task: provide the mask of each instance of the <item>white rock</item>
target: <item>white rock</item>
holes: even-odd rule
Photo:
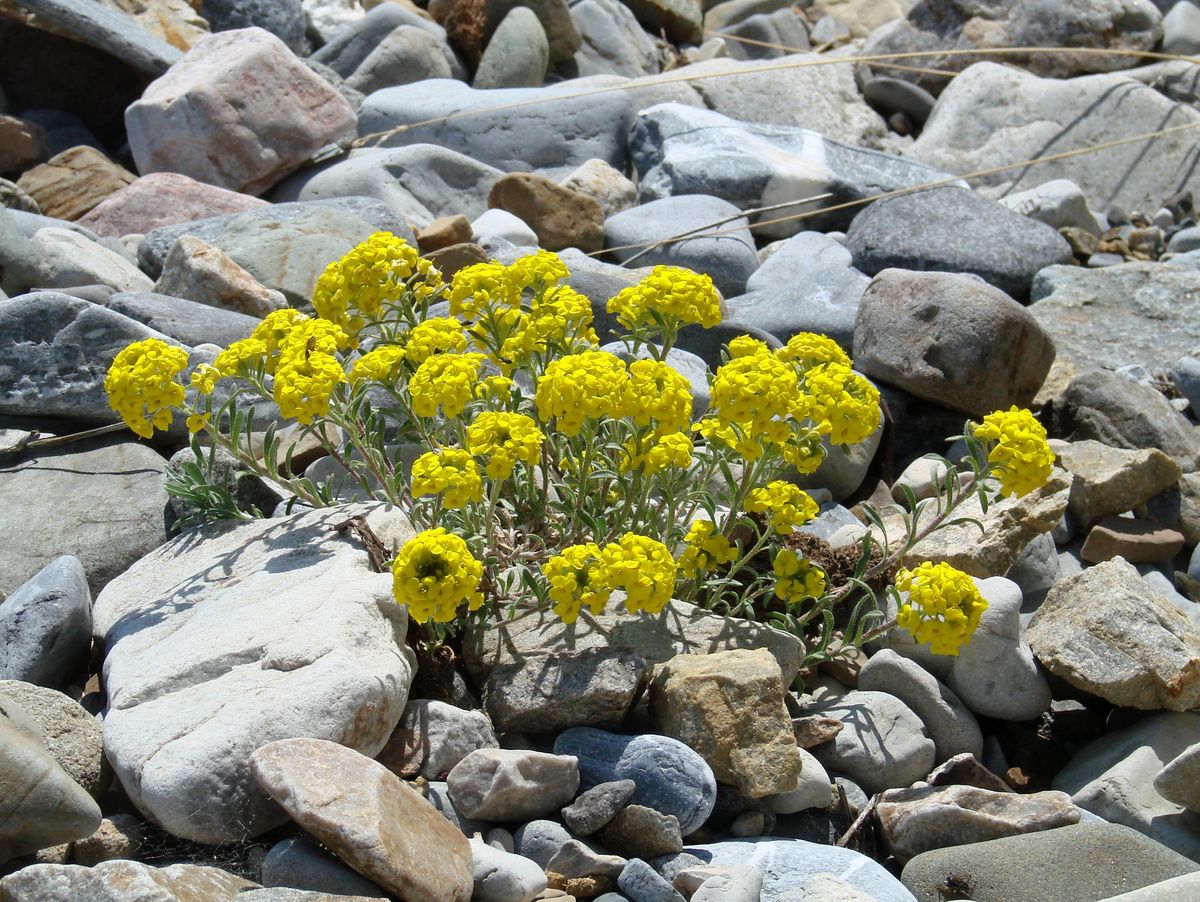
[[[999,202],[1010,209],[1058,229],[1069,227],[1079,228],[1098,237],[1103,232],[1089,208],[1087,199],[1078,185],[1068,179],[1054,179],[1036,187],[999,198]]]
[[[497,748],[498,744],[491,722],[483,711],[466,710],[437,700],[418,699],[409,702],[400,723],[377,759],[391,770],[403,776],[421,775],[430,780],[440,780],[467,755],[479,748]]]
[[[471,223],[472,231],[478,243],[483,243],[491,240],[500,239],[506,240],[519,247],[533,247],[537,245],[537,237],[533,230],[522,220],[509,212],[498,209],[490,209],[478,217]]]
[[[1158,793],[1168,800],[1196,812],[1200,812],[1200,741],[1186,749],[1169,762],[1154,778],[1154,786]]]
[[[945,462],[923,457],[912,462],[896,480],[892,487],[892,496],[898,503],[903,503],[905,499],[903,488],[907,487],[918,501],[935,497],[946,484],[947,476],[947,468]],[[956,495],[973,482],[973,473],[958,473]]]
[[[475,902],[529,902],[539,895],[547,886],[547,876],[536,863],[527,858],[495,848],[478,838],[470,840],[474,883],[474,891],[471,899]]]
[[[148,291],[153,288],[153,281],[122,256],[74,231],[62,228],[51,227],[38,230],[29,243],[37,254],[38,288],[67,288],[96,284],[108,285],[119,292]]]
[[[799,753],[802,763],[800,782],[796,789],[789,792],[767,797],[763,800],[770,811],[779,814],[790,814],[813,808],[825,808],[832,802],[832,782],[822,764],[805,749],[799,748]]]
[[[469,818],[502,822],[528,821],[557,811],[574,799],[580,780],[578,758],[568,755],[556,755],[517,749],[478,749],[467,756],[452,769],[447,778],[448,791],[454,806]]]

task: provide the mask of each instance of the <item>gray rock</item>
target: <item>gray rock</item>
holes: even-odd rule
[[[693,891],[691,898],[694,902],[756,902],[760,900],[763,881],[763,875],[755,868],[744,866],[735,866],[717,873],[706,876],[712,872],[708,869],[702,868],[691,869],[676,875],[674,886],[678,886],[678,882],[682,877],[703,880]]]
[[[475,74],[473,85],[477,89],[540,87],[545,77],[550,57],[550,49],[545,30],[534,12],[525,6],[514,6],[505,16],[489,40]]]
[[[827,436],[822,437],[822,445],[825,451],[825,457],[818,469],[811,474],[798,476],[793,469],[789,471],[789,479],[804,489],[826,489],[836,501],[844,501],[858,491],[864,480],[881,442],[884,428],[884,419],[881,415],[879,425],[874,432],[857,444],[850,447],[849,454],[832,444]]]
[[[519,828],[515,834],[515,846],[518,853],[530,859],[546,870],[557,872],[567,877],[604,876],[615,880],[627,863],[625,859],[618,856],[600,853],[587,841],[575,838],[558,821],[534,820]]]
[[[146,291],[152,288],[152,281],[123,255],[74,231],[56,228],[45,228],[36,232],[30,240],[29,245],[37,260],[34,280],[38,287],[50,289],[102,284],[119,291]]]
[[[38,258],[23,227],[23,223],[13,210],[0,207],[0,287],[11,296],[19,295],[29,290],[39,279],[37,274]]]
[[[577,835],[586,836],[596,832],[613,818],[632,798],[637,788],[634,780],[624,779],[598,784],[582,793],[568,806],[562,809],[561,815],[564,823]]]
[[[635,858],[629,861],[618,879],[618,885],[622,893],[633,902],[685,902],[684,897],[672,888],[670,883],[661,876],[643,860]]]
[[[404,26],[420,28],[443,42],[447,39],[445,30],[439,25],[400,4],[382,3],[368,11],[366,15],[343,29],[331,40],[313,54],[310,59],[330,67],[342,78],[349,78],[381,43],[397,28]]]
[[[1023,594],[1022,613],[1028,612],[1033,604],[1040,604],[1046,592],[1059,578],[1061,570],[1054,537],[1049,533],[1044,533],[1031,541],[1025,548],[1004,576],[1016,584]]]
[[[518,822],[531,820],[560,809],[574,798],[580,782],[579,762],[571,755],[549,754],[515,749],[481,748],[470,753],[451,769],[447,778],[448,789],[455,806],[468,817],[497,822]]]
[[[699,828],[710,815],[716,800],[716,782],[710,767],[699,755],[677,740],[657,735],[625,736],[587,727],[575,727],[564,732],[555,740],[555,754],[577,756],[582,787],[589,788],[609,781],[631,779],[638,785],[632,802],[678,818],[682,835],[686,836]]]
[[[375,758],[401,777],[423,776],[428,780],[441,779],[467,755],[479,748],[497,748],[498,744],[491,722],[483,712],[466,710],[435,700],[418,699],[410,700],[398,725],[382,751]]]
[[[1154,448],[1137,450],[1114,448],[1093,439],[1076,442],[1057,442],[1054,448],[1059,464],[1073,476],[1068,503],[1068,512],[1077,528],[1085,531],[1105,517],[1131,510],[1178,483],[1181,473],[1178,464],[1164,453]]]
[[[1187,56],[1200,52],[1200,9],[1191,3],[1181,1],[1172,5],[1162,21],[1162,52]]]
[[[1026,632],[1034,653],[1047,669],[1076,687],[1122,707],[1184,711],[1200,705],[1200,632],[1166,599],[1149,590],[1134,568],[1120,558],[1095,565],[1057,584],[1034,615]]]
[[[1168,373],[1168,377],[1181,396],[1188,400],[1189,406],[1195,416],[1200,410],[1200,357],[1188,354],[1173,362]]]
[[[272,846],[262,861],[261,880],[265,887],[285,887],[335,895],[380,896],[384,892],[378,885],[357,873],[315,841],[305,836],[282,840]]]
[[[481,834],[489,831],[491,825],[485,822],[472,819],[456,808],[450,797],[447,784],[442,781],[430,781],[426,787],[426,797],[436,810],[459,829],[466,836],[470,837],[477,833]]]
[[[1072,262],[1071,246],[1049,226],[1029,219],[970,190],[953,186],[944,186],[875,201],[854,219],[846,238],[857,269],[871,276],[889,268],[975,274],[1020,301],[1027,298],[1035,274],[1051,264]]]
[[[653,859],[659,856],[675,854],[682,851],[682,841],[678,820],[672,815],[664,815],[651,808],[631,803],[623,808],[594,834],[596,839],[605,848],[617,854],[632,858]]]
[[[924,88],[898,77],[884,76],[875,76],[863,88],[864,98],[883,115],[888,116],[898,113],[903,114],[918,128],[922,127],[932,112],[936,99]]]
[[[160,295],[181,298],[216,308],[244,314],[260,319],[289,305],[281,293],[263,285],[219,248],[209,244],[194,236],[184,234],[174,243],[163,264],[163,270],[153,289]]]
[[[17,718],[14,707],[26,717],[26,723],[16,725],[37,738],[57,763],[87,793],[98,800],[104,795],[111,778],[111,772],[103,755],[101,724],[76,701],[59,691],[16,680],[0,680],[0,707],[4,708],[10,718]]]
[[[105,305],[108,309],[134,320],[187,346],[194,346],[206,343],[226,347],[233,342],[249,336],[259,323],[259,319],[233,310],[223,309],[185,299],[152,292],[115,293]]]
[[[745,291],[747,280],[759,266],[754,241],[745,218],[737,218],[738,207],[717,197],[695,194],[673,196],[647,202],[608,218],[604,223],[605,242],[617,259],[624,262],[637,255],[638,266],[667,265],[680,266],[709,275],[723,296],[739,295]],[[692,233],[687,239],[652,247],[654,242],[685,234]]]
[[[1088,206],[1087,199],[1080,188],[1068,179],[1055,179],[1030,189],[1001,197],[998,202],[1018,213],[1046,224],[1055,229],[1076,228],[1098,237],[1103,232]]]
[[[474,888],[471,898],[480,902],[530,902],[546,888],[547,880],[545,873],[533,862],[526,858],[492,847],[479,838],[471,839],[472,865]]]
[[[1107,898],[1104,902],[1156,902],[1163,899],[1184,899],[1192,897],[1200,897],[1200,874],[1189,874],[1155,883],[1129,892]]]
[[[309,895],[280,896],[278,890],[262,890],[258,885],[219,868],[184,864],[176,864],[160,868],[129,860],[104,861],[91,868],[77,865],[39,864],[24,868],[0,881],[0,892],[15,902],[75,902],[79,900],[104,900],[129,898],[131,893],[148,900],[203,899],[207,902],[318,902]]]
[[[523,7],[533,12],[544,30],[548,43],[550,65],[557,66],[570,60],[581,46],[580,32],[572,16],[566,0],[485,0],[486,32],[494,41],[494,33],[514,8]]]
[[[1163,798],[1155,789],[1154,778],[1164,767],[1200,739],[1200,714],[1188,711],[1156,713],[1128,727],[1107,734],[1082,748],[1053,779],[1053,787],[1071,794],[1075,804],[1115,824],[1122,824],[1193,860],[1200,854],[1200,815]]]
[[[84,568],[76,557],[65,555],[53,560],[9,595],[0,605],[0,679],[21,681],[57,688],[71,683],[86,670],[91,647],[91,597]]]
[[[1133,363],[1166,368],[1176,359],[1200,346],[1200,273],[1179,267],[1132,261],[1096,270],[1072,266],[1049,266],[1034,277],[1029,311],[1054,341],[1062,359],[1080,370],[1092,367],[1114,368]],[[1162,324],[1169,319],[1173,328],[1163,330]]]
[[[805,228],[837,229],[846,228],[859,210],[853,207],[813,216],[818,211],[897,189],[912,187],[945,178],[944,173],[893,156],[827,139],[818,132],[797,126],[755,123],[673,102],[641,109],[629,134],[629,151],[638,174],[641,196],[644,201],[680,194],[706,194],[722,198],[743,210],[828,195],[832,196],[751,216],[752,224],[779,219],[784,220],[755,228],[756,233],[771,238],[788,237]],[[748,117],[750,109],[782,109],[786,104],[772,106],[759,98],[746,100],[740,108],[733,106],[726,112]],[[805,220],[785,219],[804,212]],[[713,79],[714,84],[735,79]]]
[[[790,9],[785,8],[766,13],[751,15],[717,32],[724,40],[730,58],[744,60],[771,59],[781,57],[788,53],[809,50],[810,38],[803,19]]]
[[[905,156],[951,172],[971,172],[1018,163],[1061,149],[1087,147],[1132,135],[1158,132],[1169,119],[1173,127],[1200,121],[1200,113],[1120,74],[1091,75],[1065,80],[1045,79],[1013,67],[983,61],[968,68],[943,92],[923,132]],[[1032,188],[1051,179],[1068,178],[1082,189],[1092,209],[1157,210],[1165,198],[1200,186],[1200,179],[1191,164],[1192,141],[1183,132],[1033,166],[1021,166],[972,180],[983,193],[996,197]]]
[[[0,548],[0,592],[12,593],[55,559],[69,552],[82,563],[93,597],[108,582],[165,540],[163,512],[168,499],[164,484],[165,460],[151,448],[136,442],[112,438],[79,442],[26,455],[0,471],[0,532],[6,537]]]
[[[1014,900],[1028,898],[1032,887],[1040,898],[1077,902],[1106,899],[1112,895],[1198,870],[1195,864],[1126,827],[1099,822],[1089,822],[1041,832],[934,850],[915,857],[905,866],[902,877],[905,886],[922,902],[938,902],[946,897],[941,889],[953,875],[966,876],[975,899]]]
[[[882,649],[874,654],[860,670],[858,688],[864,691],[880,691],[895,695],[920,718],[935,746],[935,762],[941,762],[961,753],[969,753],[976,757],[982,756],[983,739],[977,721],[960,699],[947,687],[913,661],[906,659],[889,649]]]
[[[377,90],[434,78],[453,78],[461,66],[444,40],[427,29],[411,25],[400,25],[391,31],[346,78],[346,84],[363,95],[368,95]]]
[[[617,0],[580,0],[570,6],[570,13],[582,38],[581,46],[574,57],[579,76],[604,75],[616,75],[633,78],[655,74],[659,71],[658,51],[654,41],[642,28],[629,8]]]
[[[877,274],[862,297],[855,326],[853,356],[857,368],[868,376],[890,382],[917,396],[978,417],[1014,405],[1028,406],[1040,387],[1054,359],[1054,344],[1028,312],[1004,293],[969,276],[946,273],[917,273],[893,268]],[[996,348],[1015,349],[998,358]]]
[[[360,542],[333,528],[351,516],[362,514],[385,543],[400,545],[414,534],[407,518],[378,504],[304,512],[287,518],[203,526],[163,545],[109,584],[93,606],[94,629],[108,650],[103,672],[109,705],[105,719],[105,752],[133,803],[175,835],[211,843],[242,839],[281,824],[285,816],[256,786],[247,764],[252,752],[273,740],[297,736],[326,737],[372,756],[380,750],[400,719],[415,665],[413,653],[404,643],[407,613],[393,602],[389,575],[372,572]]]
[[[1200,227],[1192,226],[1178,230],[1172,235],[1167,245],[1167,251],[1172,254],[1186,254],[1200,248]],[[1200,15],[1200,9],[1194,8]],[[1191,3],[1184,3],[1190,7]]]
[[[298,56],[308,50],[305,36],[306,22],[301,0],[204,0],[203,13],[213,33],[256,26],[273,34],[284,42]]]
[[[1190,746],[1170,761],[1154,778],[1154,788],[1161,796],[1194,812],[1200,812],[1200,774],[1197,769],[1200,765],[1200,742]]]

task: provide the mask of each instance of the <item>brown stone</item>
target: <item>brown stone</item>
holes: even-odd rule
[[[1177,483],[1181,475],[1180,467],[1173,459],[1158,449],[1119,449],[1091,439],[1077,442],[1056,442],[1051,445],[1062,467],[1073,475],[1068,501],[1068,511],[1079,529],[1086,530],[1107,515],[1118,514],[1130,510]]]
[[[568,878],[556,872],[546,871],[548,889],[559,890],[577,899],[592,899],[610,891],[613,886],[613,881],[604,876],[572,877]],[[547,898],[544,894],[541,898]]]
[[[479,245],[472,243],[460,243],[423,255],[441,271],[444,278],[448,280],[457,272],[462,269],[475,264],[488,262],[487,254]]]
[[[488,207],[505,210],[523,220],[536,233],[540,247],[554,251],[574,246],[585,252],[599,251],[604,245],[603,210],[598,201],[578,191],[564,187],[543,176],[531,173],[511,173],[500,178],[490,189]]]
[[[199,12],[202,6],[200,0],[148,0],[99,0],[103,5],[119,10],[132,16],[144,29],[180,50],[187,51],[195,41],[209,33],[209,25]]]
[[[45,133],[41,126],[12,116],[0,115],[0,173],[21,171],[45,159]]]
[[[112,161],[99,151],[87,146],[77,146],[59,153],[46,162],[25,172],[18,181],[18,185],[37,201],[45,215],[70,221],[78,219],[94,208],[106,198],[135,180],[136,176]]]
[[[473,887],[471,850],[467,838],[417,791],[375,761],[336,743],[310,739],[283,739],[264,745],[252,755],[251,766],[260,787],[286,810],[299,825],[357,871],[403,899],[438,899],[447,902],[469,902]]]
[[[601,846],[613,853],[628,858],[640,857],[644,860],[659,856],[681,852],[683,848],[679,822],[675,815],[665,815],[654,809],[639,805],[627,805],[595,833],[594,837]]]
[[[1011,792],[1011,788],[998,776],[984,766],[971,753],[961,753],[948,759],[932,771],[926,781],[934,786],[955,785],[966,785],[997,792]]]
[[[844,724],[838,719],[816,715],[792,718],[793,733],[799,748],[808,749],[833,740],[844,728]]]
[[[263,285],[221,250],[192,235],[183,235],[173,245],[165,260],[162,273],[154,287],[154,292],[261,318],[288,305],[284,295]]]
[[[474,236],[471,224],[466,215],[458,215],[440,217],[432,221],[428,226],[414,230],[421,254],[426,254],[456,245],[470,242]]]
[[[1184,546],[1184,536],[1179,532],[1151,521],[1113,516],[1108,516],[1101,520],[1088,534],[1080,553],[1082,559],[1090,563],[1107,561],[1119,556],[1132,563],[1170,561]]]
[[[261,199],[201,182],[178,173],[164,172],[146,174],[110,195],[77,221],[101,236],[116,237],[132,234],[145,234],[158,227],[251,210],[270,205]]]
[[[160,868],[129,860],[111,860],[90,868],[77,865],[46,864],[22,869],[0,880],[0,898],[8,902],[62,902],[80,900],[150,899],[177,902],[234,902],[246,891],[260,888],[257,884],[218,868],[185,864],[176,864]]]

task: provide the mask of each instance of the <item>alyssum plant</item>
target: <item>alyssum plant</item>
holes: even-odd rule
[[[1042,428],[1025,409],[994,413],[965,430],[971,481],[946,464],[933,518],[918,530],[918,511],[907,514],[907,534],[895,547],[877,544],[868,532],[854,571],[837,585],[792,542],[793,529],[818,516],[818,505],[787,476],[813,473],[824,459],[823,438],[840,453],[874,433],[880,423],[879,395],[835,342],[823,335],[800,333],[777,351],[748,336],[733,339],[709,385],[709,410],[696,421],[691,384],[665,361],[683,325],[716,326],[721,318],[719,297],[707,276],[665,266],[610,299],[607,308],[625,330],[619,354],[599,349],[590,300],[567,285],[568,269],[555,254],[540,251],[506,266],[496,262],[466,267],[445,284],[439,272],[399,237],[380,232],[328,267],[314,289],[314,317],[291,308],[271,313],[252,334],[192,371],[186,388],[179,380],[189,364],[186,351],[149,338],[118,353],[105,380],[110,402],[132,430],[147,438],[183,411],[190,430],[315,508],[346,497],[331,485],[292,474],[289,454],[280,466],[277,421],[269,425],[257,454],[249,403],[275,402],[282,422],[295,419],[350,476],[362,496],[403,506],[420,532],[392,558],[395,598],[438,644],[467,617],[495,618],[522,599],[533,598],[571,624],[584,607],[598,615],[619,591],[629,614],[657,614],[673,599],[773,623],[806,639],[808,666],[848,654],[887,628],[874,587],[891,576],[900,625],[938,653],[955,654],[973,632],[986,605],[970,577],[940,562],[895,572],[902,555],[932,530],[948,524],[965,497],[1024,494],[1046,483],[1053,460]],[[170,486],[211,517],[246,516],[200,465]],[[449,315],[429,315],[435,303]]]

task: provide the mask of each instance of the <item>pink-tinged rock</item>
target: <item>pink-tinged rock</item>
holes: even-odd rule
[[[319,149],[356,133],[357,117],[352,107],[334,88],[302,64],[280,39],[258,27],[223,32],[200,39],[178,63],[149,85],[142,97],[126,110],[125,119],[131,150],[140,173],[180,172],[201,181],[250,194],[259,194],[299,167]]]
[[[132,234],[144,234],[155,228],[259,208],[269,204],[259,198],[211,185],[174,172],[155,172],[144,176],[112,194],[77,221],[100,236],[117,237]]]
[[[1182,548],[1185,540],[1182,533],[1152,521],[1127,518],[1116,516],[1109,516],[1102,519],[1088,534],[1080,553],[1082,559],[1090,563],[1107,561],[1119,556],[1132,563],[1148,563],[1171,561]]]

